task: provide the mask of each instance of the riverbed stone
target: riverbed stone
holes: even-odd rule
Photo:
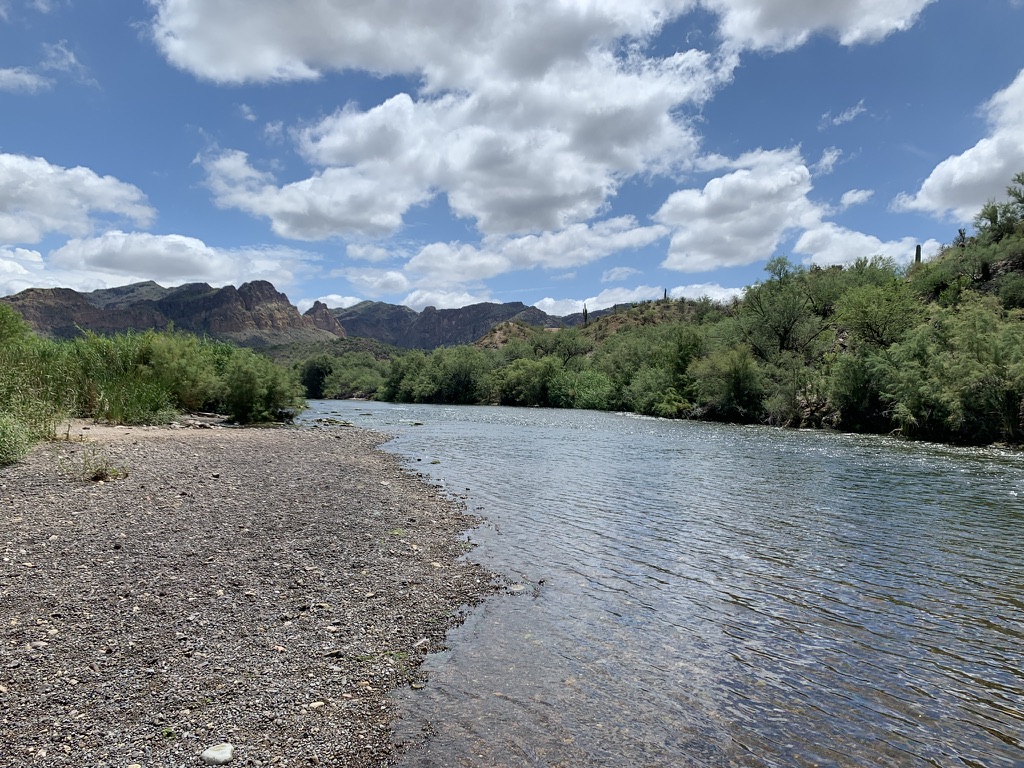
[[[223,742],[212,746],[203,751],[200,757],[204,764],[209,765],[224,765],[228,763],[233,759],[234,753],[234,748],[232,744],[227,742]]]

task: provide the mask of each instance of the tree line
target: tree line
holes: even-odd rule
[[[768,263],[765,278],[731,303],[669,299],[643,303],[575,328],[548,330],[511,325],[502,329],[502,342],[381,355],[364,352],[314,356],[295,366],[310,398],[371,397],[388,401],[466,404],[477,403],[628,411],[656,416],[885,433],[964,444],[1020,443],[1024,427],[1024,175],[1015,176],[1006,201],[987,203],[975,218],[973,236],[963,231],[932,260],[903,267],[882,257],[863,258],[846,267],[804,267],[779,256]]]

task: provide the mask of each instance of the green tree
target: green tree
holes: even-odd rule
[[[892,281],[885,285],[867,284],[855,287],[843,294],[837,304],[837,322],[841,329],[847,330],[855,343],[883,349],[899,341],[920,317],[922,308],[905,283]]]
[[[690,367],[690,374],[693,378],[696,394],[696,403],[704,417],[716,420],[746,423],[759,420],[763,412],[762,401],[765,391],[764,375],[749,347],[741,345],[732,349],[717,351],[694,362]]]
[[[739,317],[744,340],[756,355],[764,361],[770,361],[781,353],[792,352],[806,356],[812,352],[811,345],[828,329],[825,320],[816,315],[806,285],[806,270],[792,266],[784,257],[777,257],[769,261],[766,270],[771,278],[746,290]]]

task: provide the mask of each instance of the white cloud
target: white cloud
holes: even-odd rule
[[[604,271],[601,277],[601,283],[614,282],[621,282],[641,273],[641,271],[630,267],[617,267]]]
[[[328,71],[352,69],[422,78],[423,88],[416,96],[403,92],[365,110],[353,104],[294,133],[297,149],[315,170],[309,178],[281,186],[262,172],[236,174],[240,153],[225,153],[206,164],[218,204],[269,218],[276,233],[305,240],[354,235],[381,237],[397,231],[410,207],[444,194],[453,213],[472,221],[483,234],[504,235],[556,230],[600,216],[625,179],[639,173],[664,172],[687,165],[697,151],[697,137],[677,111],[681,105],[703,103],[730,77],[737,60],[690,49],[660,58],[646,55],[642,42],[675,16],[696,6],[695,0],[651,0],[634,3],[595,2],[585,5],[534,0],[452,3],[400,0],[387,4],[306,4],[301,12],[267,0],[164,0],[155,4],[154,39],[172,63],[205,78],[226,82],[316,78]]]
[[[603,290],[598,295],[581,300],[569,299],[558,300],[548,297],[535,302],[535,306],[550,315],[559,317],[582,312],[585,305],[591,311],[602,309],[621,304],[660,299],[664,293],[664,288],[643,285],[630,289],[622,287]]]
[[[857,117],[865,112],[864,101],[862,98],[856,105],[845,110],[839,114],[834,116],[829,112],[822,115],[821,122],[819,126],[819,130],[823,130],[831,126],[838,126],[852,121]]]
[[[298,8],[272,0],[152,0],[157,12],[152,25],[153,40],[172,64],[209,80],[230,82],[316,79],[328,71],[359,69],[385,74],[423,74],[430,89],[441,90],[487,79],[498,69],[515,77],[528,77],[581,60],[594,45],[607,46],[625,35],[640,38],[654,33],[662,24],[697,5],[694,0],[652,0],[622,3],[605,0],[584,4],[543,0],[481,0],[452,3],[442,0],[394,0],[376,3],[319,2]]]
[[[430,306],[440,309],[458,308],[491,300],[488,293],[476,294],[460,291],[446,291],[417,289],[408,294],[401,303],[418,311]]]
[[[231,249],[214,248],[195,238],[178,235],[157,235],[136,232],[128,233],[115,230],[94,238],[72,239],[49,255],[48,263],[57,268],[113,278],[121,284],[151,279],[163,285],[174,285],[189,282],[206,282],[216,285],[238,284],[255,279],[269,280],[279,287],[294,282],[296,269],[303,269],[310,255],[293,249],[275,247]]]
[[[788,49],[818,31],[833,31],[844,44],[875,41],[911,24],[930,0],[659,0],[577,2],[541,0],[469,0],[455,4],[438,0],[394,0],[388,3],[316,3],[296,8],[271,0],[154,0],[153,40],[173,65],[216,82],[259,82],[315,79],[349,69],[416,78],[423,86],[415,93],[399,93],[367,109],[353,104],[291,133],[297,149],[313,169],[307,178],[284,184],[253,166],[245,154],[230,150],[204,163],[217,204],[267,218],[276,234],[307,241],[336,237],[387,237],[400,230],[410,209],[443,194],[452,212],[489,238],[564,231],[605,214],[624,181],[639,174],[670,173],[692,165],[700,141],[679,107],[704,104],[733,74],[741,47]],[[720,14],[721,30],[728,42],[725,51],[685,50],[661,57],[645,45],[669,22],[701,6]],[[828,173],[839,156],[837,149],[818,164],[817,172]],[[863,111],[862,102],[833,119],[843,123]]]
[[[51,164],[42,158],[0,153],[0,244],[36,243],[49,233],[57,232],[73,236],[88,236],[107,213],[146,227],[156,214],[145,202],[145,196],[138,188],[109,176],[100,176],[85,167],[65,168]]]
[[[706,166],[736,166],[736,171],[710,180],[703,189],[678,190],[670,196],[655,216],[656,220],[673,228],[669,254],[661,266],[683,272],[707,271],[721,267],[750,264],[770,257],[788,232],[818,223],[824,211],[808,199],[811,188],[810,173],[796,149],[748,152],[733,162],[720,157],[708,159]]]
[[[401,226],[403,215],[411,206],[429,201],[430,192],[417,187],[399,174],[388,174],[387,178],[375,178],[364,171],[349,167],[329,168],[309,178],[278,187],[270,173],[258,171],[249,164],[246,152],[230,151],[202,161],[208,175],[208,183],[217,205],[227,208],[237,208],[252,214],[270,218],[273,231],[283,237],[302,240],[318,240],[338,236],[384,237],[393,233]]]
[[[485,238],[485,245],[506,257],[514,268],[526,268],[538,266],[551,269],[567,268],[591,263],[614,253],[645,247],[665,237],[669,232],[668,227],[660,225],[639,226],[634,216],[623,216],[587,224],[575,224],[558,231],[507,239]]]
[[[823,151],[822,156],[812,169],[815,175],[827,175],[831,173],[842,156],[843,151],[835,147],[830,147]]]
[[[74,75],[83,79],[87,77],[87,72],[85,68],[78,60],[75,53],[69,48],[66,40],[62,40],[57,43],[44,45],[45,58],[39,66],[45,70],[56,71]]]
[[[558,269],[591,263],[611,254],[648,245],[664,237],[669,229],[660,225],[641,227],[631,215],[597,222],[592,225],[576,224],[559,231],[513,238],[492,236],[484,239],[481,246],[463,243],[433,243],[425,246],[406,262],[402,273],[418,291],[446,295],[460,291],[479,290],[485,280],[516,270],[537,268]]]
[[[674,299],[684,298],[696,300],[706,297],[716,302],[725,303],[743,295],[745,289],[724,287],[717,283],[704,283],[700,284],[690,284],[669,289],[669,296]]]
[[[410,281],[401,271],[395,270],[366,269],[350,269],[345,271],[344,275],[348,281],[365,292],[369,296],[376,297],[408,291],[410,287]]]
[[[731,46],[740,49],[790,50],[806,42],[812,34],[823,32],[833,34],[843,46],[876,42],[895,32],[905,30],[913,26],[922,10],[936,0],[703,0],[703,5],[721,15],[719,32]]]
[[[0,92],[18,92],[35,93],[52,88],[55,80],[39,72],[57,72],[76,76],[80,81],[95,85],[95,81],[89,78],[86,70],[77,59],[64,39],[56,43],[43,45],[44,58],[35,68],[22,66],[10,68],[0,68]],[[0,19],[4,18],[0,13]]]
[[[361,298],[336,294],[329,294],[315,299],[305,298],[300,299],[296,302],[296,306],[301,313],[304,313],[310,309],[317,300],[332,309],[347,308],[363,302]]]
[[[9,92],[13,93],[20,92],[34,93],[52,87],[53,81],[24,67],[17,67],[13,68],[0,68],[0,92]]]
[[[480,249],[472,245],[456,243],[433,243],[424,247],[408,261],[405,267],[406,271],[424,277],[430,286],[455,285],[478,281],[508,272],[512,268],[509,259],[501,253],[487,249]]]
[[[0,295],[5,295],[23,290],[38,285],[35,278],[43,266],[42,255],[37,251],[19,248],[12,248],[0,246]]]
[[[362,243],[349,243],[346,247],[346,253],[348,257],[373,263],[377,263],[386,261],[392,258],[392,252],[385,248],[374,245]]]
[[[899,240],[883,241],[873,236],[847,229],[831,222],[824,222],[819,225],[809,229],[801,235],[794,247],[794,252],[806,255],[805,263],[823,266],[852,264],[859,258],[869,258],[877,255],[892,258],[899,264],[906,264],[913,261],[918,241],[911,237],[905,237]],[[922,251],[925,257],[934,256],[942,245],[934,240],[928,240],[922,244]]]
[[[1009,86],[995,94],[982,108],[990,127],[989,135],[961,154],[949,157],[936,166],[915,194],[901,194],[894,200],[893,209],[899,211],[921,211],[940,217],[950,215],[960,221],[970,221],[988,199],[1003,199],[1005,189],[1014,175],[1024,168],[1024,70],[1021,70]]]
[[[874,194],[874,190],[852,189],[844,193],[841,197],[840,207],[844,210],[853,206],[865,203],[872,198]]]

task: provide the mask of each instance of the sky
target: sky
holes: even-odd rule
[[[920,243],[926,258],[935,254],[1024,168],[1024,0],[295,0],[0,0],[0,296],[35,287],[67,287],[85,291],[151,280],[167,287],[198,281],[220,286],[268,279],[303,311],[317,299],[338,308],[369,299],[422,308],[519,301],[557,315],[664,296],[726,300],[764,277],[766,261],[781,254],[795,264],[828,266],[879,255],[907,264]]]

